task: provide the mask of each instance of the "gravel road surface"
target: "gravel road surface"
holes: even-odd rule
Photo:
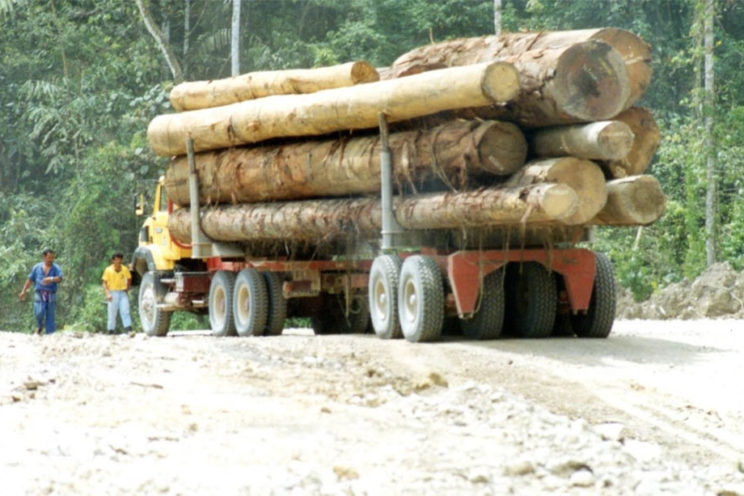
[[[0,331],[0,495],[150,495],[288,495],[564,494],[569,495],[744,495],[744,320],[658,321],[618,320],[612,335],[606,341],[565,338],[476,342],[451,338],[432,345],[380,340],[370,335],[314,336],[307,329],[287,329],[282,336],[258,338],[217,338],[199,333],[173,333],[165,338],[148,338],[142,334],[111,336],[66,332],[44,337]]]

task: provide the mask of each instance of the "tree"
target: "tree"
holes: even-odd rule
[[[502,0],[494,0],[494,32],[497,36],[500,34],[502,26]]]
[[[713,25],[715,13],[715,0],[705,0],[703,17],[704,59],[704,92],[703,103],[705,127],[705,140],[706,174],[707,185],[705,207],[706,249],[706,261],[708,266],[716,262],[717,214],[716,210],[717,184],[717,166],[714,131],[715,119],[715,88],[714,59],[713,55],[714,45],[714,38]]]
[[[240,74],[240,22],[241,0],[233,0],[232,5],[231,43],[231,75],[236,76]]]
[[[145,4],[146,0],[135,0],[145,25],[148,31],[155,40],[164,57],[167,64],[172,74],[174,82],[178,83],[183,81],[183,74],[179,63],[170,45],[163,32],[159,29],[155,23],[147,5]]]

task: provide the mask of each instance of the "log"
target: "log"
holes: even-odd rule
[[[218,107],[157,116],[149,125],[147,134],[152,150],[159,155],[180,155],[185,153],[185,141],[188,136],[193,139],[195,152],[258,142],[278,137],[315,136],[344,130],[377,128],[378,114],[384,112],[390,123],[464,106],[480,106],[510,100],[518,91],[518,76],[512,64],[499,62],[430,72],[410,78],[376,82],[344,88],[331,89],[303,95],[278,95]]]
[[[380,73],[381,79],[400,76],[437,68],[466,65],[500,59],[535,50],[547,50],[570,46],[579,43],[593,40],[606,43],[613,47],[623,59],[629,78],[629,92],[623,108],[628,108],[641,98],[649,86],[652,74],[650,45],[629,31],[615,28],[599,28],[592,29],[561,31],[547,31],[523,33],[502,33],[498,36],[493,35],[473,38],[462,38],[417,48],[399,57],[390,68],[384,68],[384,73]]]
[[[648,109],[640,107],[632,107],[614,118],[616,120],[624,123],[633,131],[634,137],[631,149],[624,158],[610,161],[604,164],[613,178],[618,178],[643,174],[648,169],[659,146],[661,138],[659,127]]]
[[[380,189],[380,139],[377,135],[346,140],[313,141],[280,145],[236,148],[196,154],[195,161],[199,182],[201,203],[237,203],[370,193],[378,193]],[[492,121],[455,121],[432,129],[391,134],[389,138],[395,181],[399,184],[423,181],[442,176],[444,181],[457,188],[464,188],[472,175],[492,174],[505,176],[513,173],[524,164],[527,148],[525,139],[518,127],[512,124]],[[189,205],[188,160],[181,155],[172,161],[165,173],[165,185],[169,199],[182,206]]]
[[[381,229],[381,211],[379,198],[358,198],[354,199],[324,199],[287,202],[253,203],[207,207],[202,209],[201,226],[206,235],[216,241],[248,243],[255,242],[285,241],[322,243],[345,238],[378,237]],[[406,229],[456,229],[468,227],[486,227],[521,224],[526,225],[552,224],[571,215],[576,208],[578,200],[575,192],[568,186],[555,184],[534,184],[520,187],[483,189],[461,193],[434,193],[403,199],[397,197],[394,206],[398,222]],[[189,208],[179,208],[169,217],[168,228],[178,242],[189,243],[191,238]]]
[[[564,157],[531,161],[507,180],[504,184],[511,187],[522,186],[538,183],[554,183],[567,185],[576,192],[579,202],[573,215],[562,220],[566,225],[578,225],[583,224],[594,218],[605,205],[607,198],[605,178],[601,168],[593,162],[572,157]]]
[[[648,225],[656,221],[663,215],[666,205],[666,199],[659,182],[655,177],[648,175],[638,175],[607,181],[607,188],[608,198],[605,206],[592,221],[591,224],[621,226]]]
[[[605,43],[591,41],[571,46],[566,49],[536,50],[509,57],[505,60],[514,63],[520,75],[520,92],[514,100],[505,105],[476,108],[461,114],[464,118],[473,115],[481,118],[512,121],[529,128],[584,122],[608,119],[622,110],[629,90],[627,72],[619,55]]]
[[[579,158],[604,160],[621,159],[625,158],[630,151],[633,144],[634,136],[630,127],[622,121],[597,121],[589,124],[553,127],[537,130],[531,137],[531,148],[533,153],[540,157],[574,156]]]
[[[224,79],[203,81],[184,82],[174,87],[169,94],[171,103],[177,111],[192,110],[219,106],[273,95],[314,93],[321,90],[355,85],[380,80],[377,71],[366,61],[357,61],[340,65],[310,69],[295,69],[271,71],[259,71]]]

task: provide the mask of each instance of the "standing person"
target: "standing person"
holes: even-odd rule
[[[131,274],[127,267],[122,265],[123,257],[123,253],[116,253],[111,257],[112,264],[105,269],[102,276],[102,283],[108,304],[107,332],[111,334],[115,333],[117,313],[120,313],[122,321],[126,331],[130,332],[132,329],[128,292],[131,286],[132,279]]]
[[[58,283],[62,281],[63,275],[62,271],[58,264],[54,263],[55,251],[46,248],[43,252],[43,261],[34,265],[19,295],[19,300],[24,301],[27,291],[32,284],[34,285],[34,314],[37,326],[35,334],[41,334],[41,330],[44,326],[47,335],[56,332],[56,294],[58,287]]]

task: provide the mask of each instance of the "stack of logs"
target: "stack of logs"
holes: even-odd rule
[[[171,91],[171,101],[178,113],[157,116],[150,124],[147,136],[156,155],[173,156],[165,174],[168,197],[181,207],[170,216],[169,229],[178,242],[191,241],[186,139],[193,139],[204,233],[215,241],[240,242],[250,251],[261,244],[294,242],[314,245],[354,239],[378,239],[381,231],[379,118],[381,112],[391,127],[389,144],[392,155],[396,219],[405,230],[478,230],[519,228],[548,232],[582,229],[592,225],[647,225],[657,220],[665,209],[665,197],[656,178],[644,174],[660,141],[659,130],[649,110],[634,106],[651,82],[650,47],[637,36],[617,28],[509,34],[455,40],[421,47],[402,55],[388,68],[376,70],[364,61],[317,69],[258,72],[223,80],[182,83]]]

